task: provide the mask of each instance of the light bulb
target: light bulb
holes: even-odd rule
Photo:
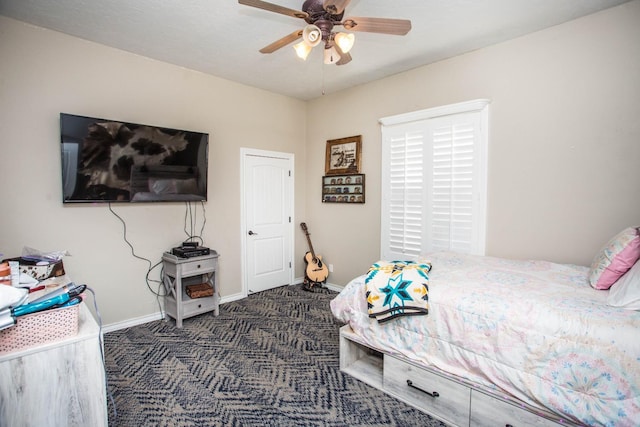
[[[295,50],[298,57],[304,60],[306,60],[308,56],[312,49],[313,48],[303,41],[302,41],[292,46]]]
[[[312,47],[317,46],[322,40],[322,32],[318,26],[311,24],[305,27],[303,31],[303,40]]]
[[[351,33],[346,33],[340,32],[335,35],[334,40],[335,42],[343,53],[348,53],[354,45],[355,40],[355,36]]]

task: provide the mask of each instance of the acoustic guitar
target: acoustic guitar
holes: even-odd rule
[[[306,224],[303,221],[300,225],[306,236],[310,251],[306,252],[304,259],[307,265],[306,268],[306,281],[311,282],[311,286],[316,283],[325,282],[328,276],[328,269],[320,255],[316,255],[314,251]]]

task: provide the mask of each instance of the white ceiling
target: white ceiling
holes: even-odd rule
[[[238,4],[235,0],[0,0],[0,14],[22,21],[123,50],[289,96],[306,100],[371,81],[467,52],[555,25],[623,3],[627,0],[352,0],[344,16],[360,16],[411,19],[413,28],[406,37],[357,32],[351,63],[342,66],[324,65],[320,49],[315,48],[305,63],[297,57],[291,47],[287,46],[271,54],[260,54],[259,49],[305,25],[303,20]],[[271,0],[275,4],[299,10],[304,0]]]

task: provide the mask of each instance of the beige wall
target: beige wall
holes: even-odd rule
[[[387,116],[480,98],[490,99],[490,121],[487,254],[517,258],[536,258],[587,265],[607,239],[628,225],[640,225],[640,51],[640,0],[511,41],[480,50],[333,95],[319,98],[309,103],[307,137],[307,222],[315,230],[314,249],[335,267],[329,281],[340,284],[365,271],[380,254],[380,129],[378,119]],[[363,169],[367,181],[366,205],[360,206],[321,203],[320,180],[323,175],[325,140],[363,134]]]
[[[73,255],[64,260],[67,271],[77,282],[85,283],[95,289],[105,324],[146,316],[159,311],[156,299],[144,283],[148,264],[133,257],[123,238],[123,226],[105,205],[62,205],[61,200],[59,113],[63,112],[206,132],[210,134],[209,161],[209,200],[206,204],[205,243],[220,253],[220,283],[223,298],[240,294],[240,147],[295,153],[296,159],[296,214],[304,214],[304,174],[305,102],[242,85],[0,17],[0,124],[2,221],[0,227],[0,251],[7,256],[19,255],[24,245],[47,251],[66,249]],[[184,241],[185,205],[179,204],[159,204],[111,205],[126,222],[128,237],[138,255],[159,263],[162,252]],[[159,268],[150,277],[159,278]],[[198,207],[198,218],[202,219],[202,210]],[[298,236],[301,245],[304,237]]]
[[[310,228],[315,249],[336,269],[328,281],[342,286],[378,259],[380,234],[380,117],[479,98],[490,98],[489,192],[487,254],[587,264],[606,239],[629,224],[640,224],[640,124],[640,49],[640,0],[616,8],[540,32],[306,103],[88,42],[0,17],[0,142],[2,163],[0,251],[8,255],[19,254],[25,245],[45,250],[67,249],[73,254],[64,261],[73,278],[94,287],[106,325],[155,314],[158,304],[144,282],[148,264],[133,258],[122,237],[122,225],[105,206],[62,206],[61,198],[58,114],[65,112],[203,131],[211,133],[209,201],[206,206],[205,244],[221,252],[221,290],[224,298],[240,294],[239,150],[241,146],[296,154],[296,224],[304,220]],[[367,181],[366,205],[321,204],[320,200],[326,140],[361,134],[363,138],[363,168]],[[180,204],[114,205],[114,210],[126,220],[128,237],[140,255],[159,262],[161,252],[183,240],[184,206]],[[296,278],[302,275],[306,241],[296,225]]]

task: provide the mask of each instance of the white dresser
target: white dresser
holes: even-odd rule
[[[77,335],[69,338],[6,354],[0,356],[0,426],[20,427],[25,426],[87,426],[98,427],[107,425],[106,387],[105,376],[101,354],[98,325],[84,302],[80,305],[78,317],[79,326]]]

